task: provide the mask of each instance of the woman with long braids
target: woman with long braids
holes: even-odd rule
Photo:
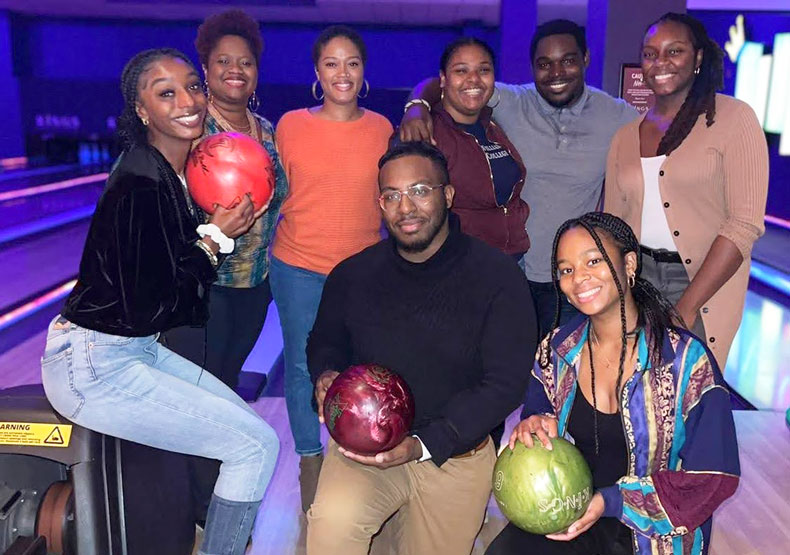
[[[640,247],[632,230],[624,221],[608,213],[590,213],[564,223],[555,236],[552,255],[554,285],[582,314],[548,335],[539,346],[520,422],[510,438],[510,449],[519,441],[533,448],[533,433],[549,449],[549,438],[570,435],[591,468],[595,493],[585,514],[565,531],[547,536],[532,535],[509,524],[486,551],[489,555],[528,553],[536,555],[603,554],[697,555],[708,551],[713,511],[737,489],[739,462],[729,394],[717,365],[702,342],[674,323],[679,319],[673,306],[642,276]]]
[[[752,109],[746,103],[715,92],[722,87],[723,69],[722,52],[697,19],[684,14],[667,13],[647,28],[642,44],[642,68],[646,85],[655,92],[655,105],[642,117],[622,127],[613,138],[608,158],[605,188],[605,210],[621,217],[634,229],[642,245],[645,278],[656,286],[675,306],[685,325],[706,342],[722,368],[741,319],[749,275],[751,246],[763,232],[768,182],[768,155],[765,136]]]
[[[177,326],[205,324],[207,316],[207,294],[222,256],[213,237],[200,237],[195,229],[201,223],[186,191],[184,167],[192,142],[202,134],[206,103],[198,74],[186,55],[172,49],[145,50],[131,59],[122,72],[121,85],[125,106],[118,125],[126,149],[109,178],[94,214],[80,265],[78,281],[61,315],[50,323],[42,366],[42,381],[49,401],[60,414],[85,428],[161,449],[216,459],[223,461],[209,508],[203,543],[198,552],[204,555],[239,555],[244,552],[257,511],[277,459],[278,441],[274,432],[249,406],[217,378],[156,342],[159,334]],[[209,220],[221,231],[221,241],[243,235],[254,222],[254,210],[249,197],[230,210],[218,207]]]

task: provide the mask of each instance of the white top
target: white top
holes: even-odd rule
[[[642,157],[641,162],[644,181],[644,197],[642,207],[642,226],[640,238],[640,243],[653,249],[665,249],[671,251],[677,251],[671,231],[667,222],[659,187],[659,171],[667,155],[652,157]]]

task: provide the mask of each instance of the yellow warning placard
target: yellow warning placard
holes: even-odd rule
[[[69,445],[73,425],[63,424],[37,423],[25,422],[10,422],[0,421],[0,445],[20,445],[46,447],[65,447]]]

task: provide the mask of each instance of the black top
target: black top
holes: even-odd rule
[[[499,205],[505,205],[508,201],[516,183],[521,179],[521,169],[505,148],[501,145],[487,138],[483,125],[478,121],[473,124],[459,124],[463,130],[474,136],[480,146],[486,155],[490,166],[494,184],[496,200]]]
[[[307,344],[308,367],[314,382],[324,369],[342,370],[352,364],[377,363],[402,375],[414,393],[416,413],[412,431],[423,441],[437,466],[441,466],[448,457],[466,452],[477,445],[517,407],[528,380],[537,341],[536,318],[526,278],[510,257],[452,228],[451,234],[436,254],[424,263],[409,263],[398,254],[393,239],[385,240],[340,263],[328,276],[315,323]]]
[[[594,489],[598,489],[612,485],[628,473],[628,452],[620,413],[609,414],[598,411],[598,421],[599,453],[595,454],[594,421],[594,409],[582,393],[581,389],[577,387],[568,423],[568,432],[574,439],[576,447],[581,451],[592,472]]]
[[[196,245],[198,220],[188,209],[186,194],[178,177],[166,159],[153,147],[144,144],[126,151],[111,174],[93,216],[80,264],[78,282],[66,302],[62,315],[79,326],[110,334],[125,336],[146,336],[178,326],[204,324],[207,318],[207,296],[210,285],[218,277],[206,253]]]

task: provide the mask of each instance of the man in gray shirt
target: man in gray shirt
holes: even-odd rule
[[[584,28],[568,20],[552,20],[538,27],[531,41],[531,55],[534,84],[513,85],[497,82],[495,92],[490,102],[495,120],[504,130],[524,161],[527,171],[522,197],[531,207],[526,227],[532,245],[522,260],[531,287],[542,335],[550,331],[555,316],[556,304],[551,272],[551,254],[555,232],[564,221],[597,209],[600,203],[608,150],[613,135],[618,128],[638,116],[636,111],[624,102],[584,83],[585,71],[589,61]],[[430,140],[430,116],[424,104],[415,101],[408,109],[401,126],[401,140]],[[438,83],[424,81],[414,91],[411,97],[439,101]],[[560,325],[577,313],[561,294]]]

